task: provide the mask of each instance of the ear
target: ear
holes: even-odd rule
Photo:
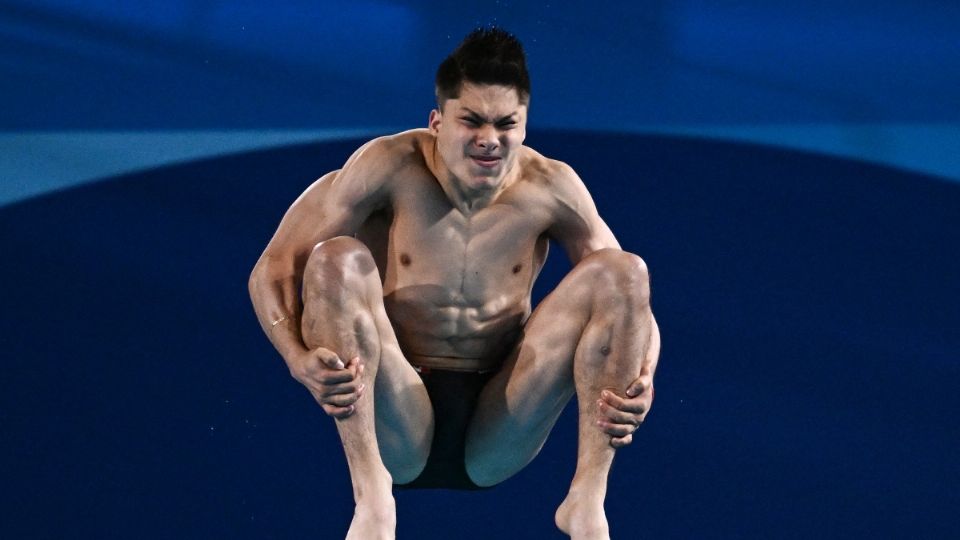
[[[439,129],[442,119],[442,113],[437,109],[431,110],[428,122],[428,127],[433,134],[436,134]]]

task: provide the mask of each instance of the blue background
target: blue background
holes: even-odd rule
[[[960,205],[959,6],[943,2],[727,2],[551,3],[305,2],[75,2],[39,0],[0,3],[0,296],[0,335],[4,372],[0,380],[0,536],[12,538],[338,538],[351,513],[349,478],[332,424],[292,379],[257,327],[246,293],[246,276],[287,206],[314,178],[337,166],[369,136],[426,124],[435,67],[473,26],[496,23],[518,34],[527,48],[533,86],[528,144],[577,168],[622,244],[647,259],[664,343],[655,407],[633,446],[617,454],[607,505],[614,538],[950,537],[958,529],[958,365]],[[559,537],[551,521],[574,469],[574,412],[568,409],[541,455],[521,474],[487,493],[407,492],[398,494],[400,538]],[[542,297],[568,268],[556,249],[535,291]]]

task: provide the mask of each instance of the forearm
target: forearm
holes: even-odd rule
[[[248,283],[251,300],[262,329],[281,356],[287,361],[307,351],[301,335],[300,324],[302,309],[299,293],[299,288],[302,278],[302,269],[298,272],[294,265],[262,258],[252,272]]]

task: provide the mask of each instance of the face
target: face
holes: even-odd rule
[[[520,103],[518,92],[512,87],[496,85],[474,84],[464,82],[458,98],[446,100],[442,111],[432,110],[430,117],[430,128],[436,137],[438,153],[449,171],[468,191],[485,191],[497,189],[513,168],[525,136],[527,106]]]

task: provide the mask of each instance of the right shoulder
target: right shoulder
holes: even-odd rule
[[[376,178],[385,181],[409,166],[423,163],[423,152],[426,145],[433,138],[427,129],[415,129],[375,138],[362,145],[353,153],[344,165],[342,172],[347,174],[360,173],[368,182]]]
[[[355,151],[341,169],[329,172],[311,184],[288,209],[265,253],[272,257],[291,257],[305,261],[310,251],[318,242],[337,236],[354,236],[370,215],[391,205],[397,178],[401,178],[424,166],[423,150],[432,138],[427,130],[413,130],[370,140]]]
[[[410,130],[394,134],[377,137],[360,146],[347,160],[341,169],[329,174],[315,182],[308,191],[319,192],[317,196],[348,206],[359,205],[377,207],[381,207],[387,203],[396,179],[409,169],[423,163],[422,149],[426,138],[431,136],[427,130]]]

